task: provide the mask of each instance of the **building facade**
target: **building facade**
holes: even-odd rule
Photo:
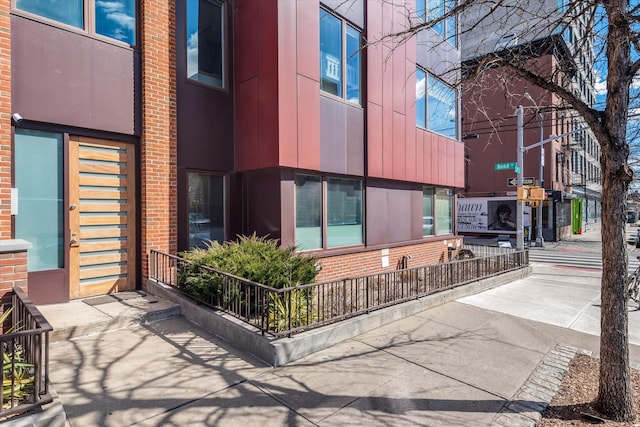
[[[528,182],[545,188],[548,197],[539,209],[532,209],[530,237],[537,236],[537,216],[542,215],[543,240],[559,240],[573,233],[579,233],[600,218],[601,177],[599,159],[599,145],[584,120],[557,95],[539,88],[500,67],[494,67],[465,82],[463,97],[463,135],[475,136],[465,141],[467,186],[462,194],[466,197],[516,196],[515,170],[496,170],[495,164],[515,161],[517,156],[517,129],[516,108],[522,104],[524,113],[524,161],[523,175]],[[594,36],[586,33],[588,11],[568,3],[550,1],[507,2],[497,13],[465,33],[464,29],[477,19],[476,12],[462,18],[463,62],[472,64],[489,55],[509,56],[526,65],[531,71],[561,85],[589,106],[595,106]],[[556,24],[559,16],[566,14],[568,9],[573,17],[564,28]],[[566,135],[546,143],[543,147],[527,148],[552,135]]]
[[[0,0],[0,92],[0,238],[15,264],[24,263],[25,245],[27,265],[0,281],[0,288],[26,284],[35,303],[58,302],[141,287],[147,276],[150,249],[174,254],[213,240],[223,241],[254,233],[270,237],[319,257],[321,281],[395,268],[400,259],[410,259],[417,265],[446,259],[449,247],[461,244],[454,231],[454,194],[464,186],[463,147],[460,141],[460,99],[451,82],[440,78],[442,63],[460,63],[455,17],[436,29],[426,29],[402,46],[371,42],[405,23],[408,9],[415,19],[424,19],[426,8],[410,0],[402,5],[363,1],[191,0],[176,2],[166,0],[68,1],[63,8],[44,1]],[[432,5],[432,13],[447,13],[445,1]]]

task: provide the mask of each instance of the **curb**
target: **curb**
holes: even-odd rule
[[[547,408],[559,389],[563,377],[568,370],[569,364],[577,354],[590,354],[590,352],[582,351],[570,346],[558,343],[553,349],[549,351],[512,399],[506,403],[494,418],[490,426],[501,427],[535,427],[542,418],[542,414]]]

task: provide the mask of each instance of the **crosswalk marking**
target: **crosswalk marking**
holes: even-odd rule
[[[540,249],[529,250],[529,258],[530,262],[551,264],[578,268],[602,270],[602,263],[601,254],[596,252],[564,252]],[[630,255],[628,265],[629,273],[633,272],[640,264],[636,256]]]

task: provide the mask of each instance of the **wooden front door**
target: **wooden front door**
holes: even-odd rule
[[[69,202],[68,206],[70,239],[69,246],[69,294],[72,299],[134,289],[136,276],[135,183],[135,169],[134,148],[132,144],[84,137],[69,136]]]

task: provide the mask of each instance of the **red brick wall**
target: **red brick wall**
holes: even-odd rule
[[[11,239],[10,191],[11,185],[11,88],[11,51],[10,28],[10,0],[0,0],[0,240]]]
[[[177,250],[177,158],[176,147],[177,131],[176,127],[175,2],[168,0],[142,0],[141,5],[142,84],[142,132],[140,157],[141,171],[141,213],[142,283],[148,276],[148,256],[150,248],[174,254]]]
[[[317,262],[323,267],[316,279],[317,283],[351,277],[355,277],[389,271],[397,269],[403,256],[411,256],[407,264],[408,268],[441,262],[448,261],[448,243],[457,248],[458,244],[462,245],[462,238],[452,238],[447,240],[421,243],[413,245],[401,246],[388,249],[389,267],[382,267],[382,249],[333,256],[323,257]]]
[[[11,291],[14,286],[19,286],[26,292],[28,291],[27,286],[27,251],[19,251],[17,252],[10,252],[0,253],[0,297]]]

